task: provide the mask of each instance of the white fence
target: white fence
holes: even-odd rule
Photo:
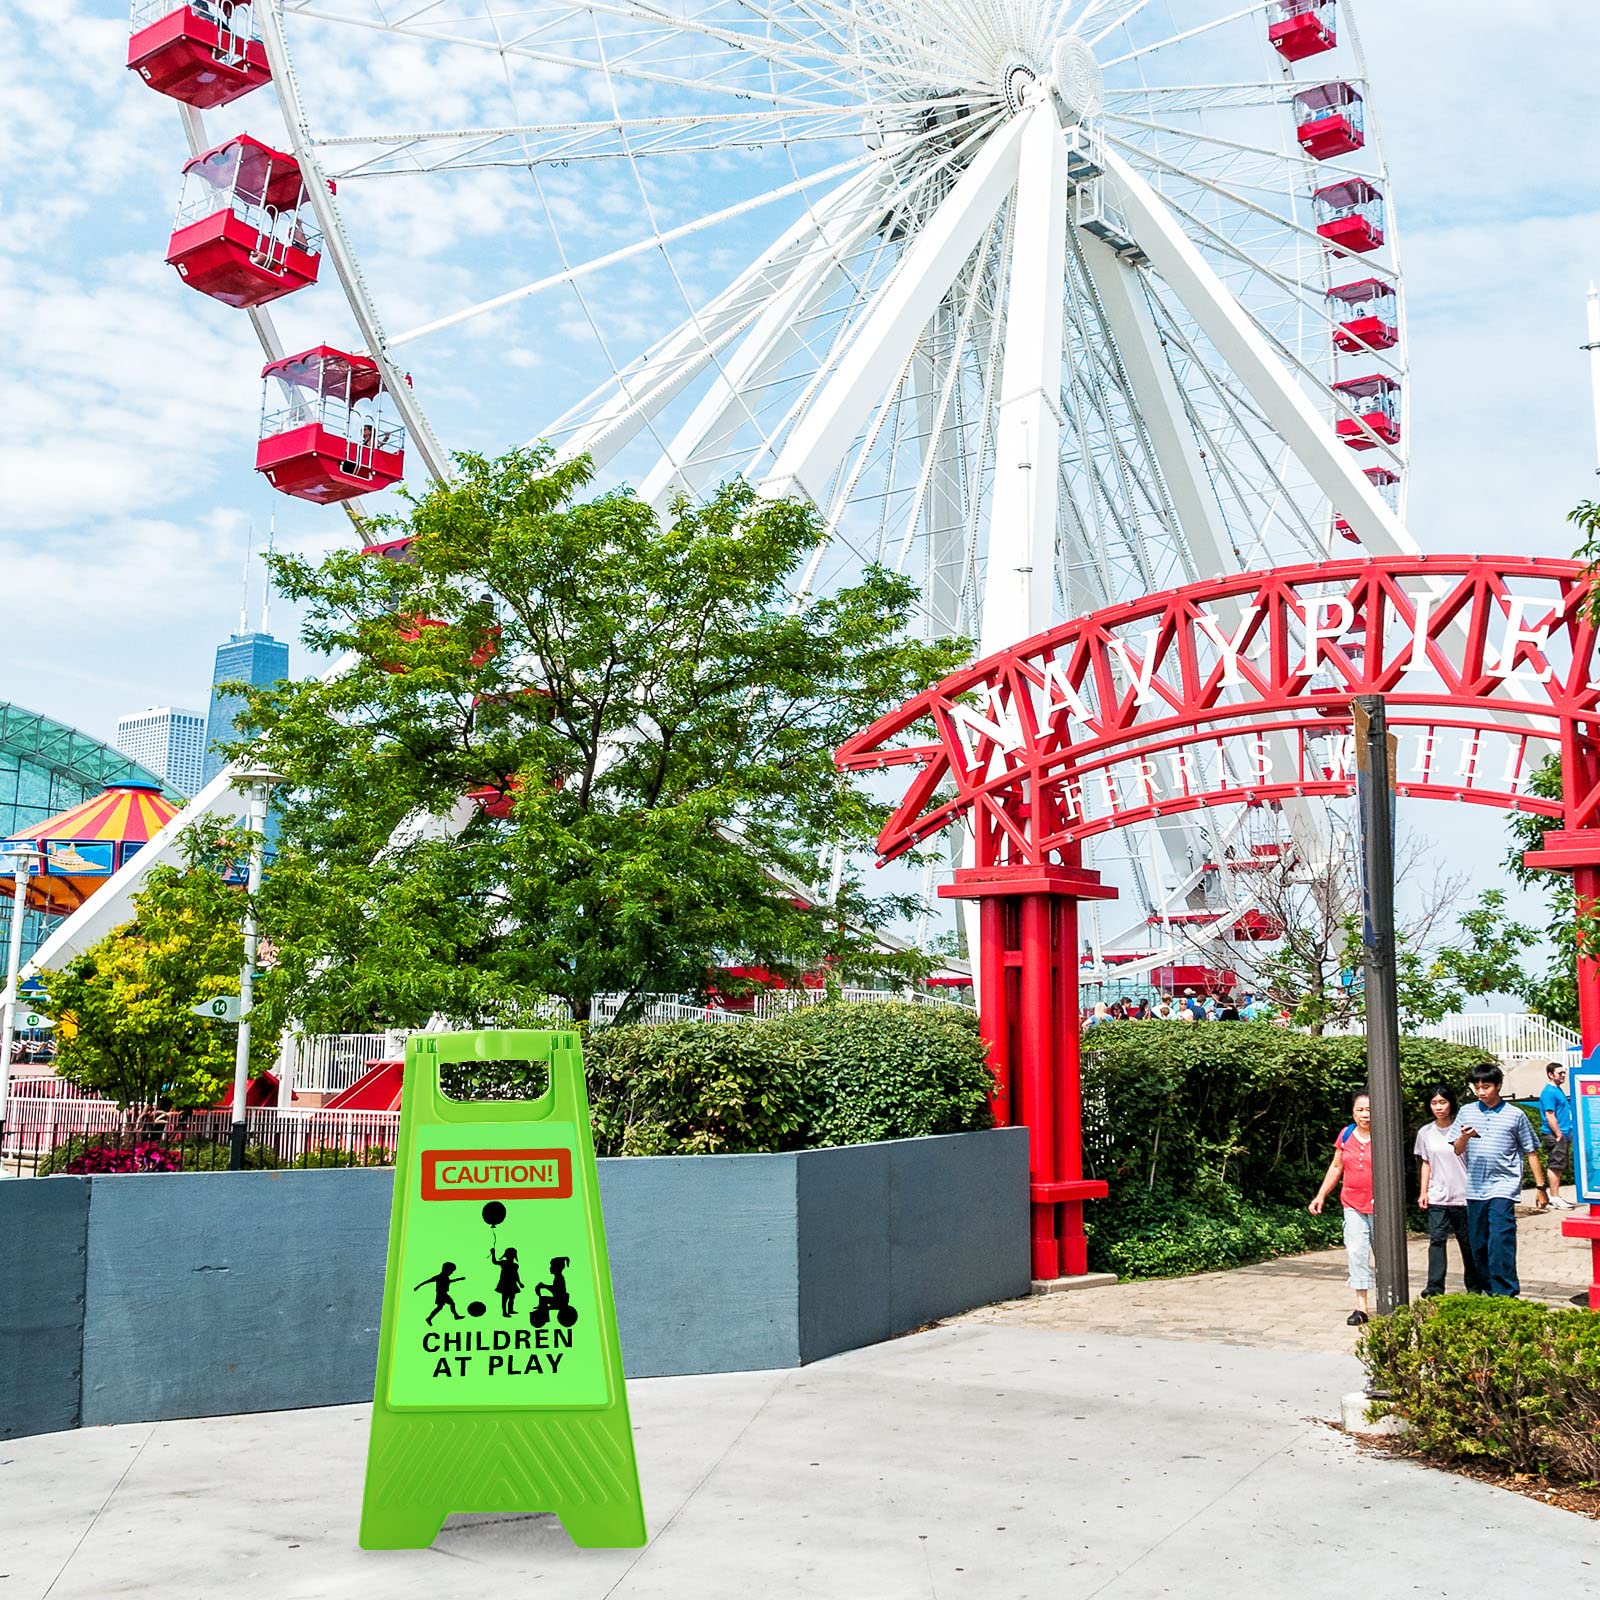
[[[1539,1016],[1525,1013],[1475,1013],[1446,1017],[1437,1023],[1422,1025],[1411,1030],[1414,1034],[1482,1048],[1502,1058],[1535,1057],[1564,1060],[1571,1049],[1579,1047],[1581,1042],[1578,1032]]]
[[[1536,1015],[1525,1013],[1482,1013],[1455,1014],[1434,1023],[1409,1025],[1402,1030],[1409,1036],[1431,1038],[1481,1048],[1503,1059],[1533,1059],[1564,1060],[1570,1051],[1581,1046],[1578,1032]],[[1365,1025],[1360,1019],[1327,1030],[1334,1033],[1359,1036],[1365,1034]]]
[[[291,1082],[296,1091],[330,1095],[353,1085],[375,1061],[402,1057],[408,1030],[388,1030],[376,1033],[333,1035],[285,1034],[276,1070],[281,1082]]]
[[[393,1155],[399,1126],[399,1112],[300,1110],[269,1108],[248,1108],[246,1115],[246,1143],[268,1146],[282,1165],[291,1165],[310,1152],[334,1150],[362,1155],[381,1150]],[[134,1135],[118,1106],[108,1101],[57,1096],[9,1098],[0,1156],[12,1160],[35,1157],[76,1135]],[[149,1133],[148,1138],[180,1147],[197,1142],[226,1142],[231,1121],[230,1112],[203,1111],[172,1118],[164,1133]]]

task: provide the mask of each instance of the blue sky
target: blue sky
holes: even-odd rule
[[[152,703],[203,706],[214,647],[238,621],[246,530],[255,525],[257,549],[275,512],[280,545],[312,551],[352,537],[343,514],[280,497],[252,472],[261,356],[244,318],[185,289],[162,258],[185,148],[175,108],[125,71],[126,9],[117,5],[11,0],[0,11],[0,214],[0,324],[9,334],[0,373],[0,556],[12,590],[11,623],[0,634],[0,694],[109,738],[117,715]],[[1584,336],[1584,288],[1600,271],[1600,150],[1590,78],[1600,51],[1600,10],[1551,0],[1416,0],[1358,8],[1402,233],[1412,342],[1412,531],[1425,549],[1570,554],[1566,510],[1596,490]],[[447,214],[391,188],[357,220],[412,269],[386,286],[398,323],[490,293],[505,283],[504,214],[466,202]],[[449,347],[451,385],[431,401],[450,447],[500,448],[531,431],[556,375],[542,368],[537,340],[516,340],[491,324]],[[307,67],[311,92],[340,100],[346,127],[407,115],[437,126],[470,109],[472,85],[422,77],[377,88],[355,60]],[[634,223],[615,194],[583,195],[554,178],[550,199],[593,244],[627,237]],[[290,347],[353,336],[334,288],[283,312]],[[484,282],[429,244],[440,225],[481,242]],[[702,193],[736,192],[748,176],[714,168],[701,175]],[[239,104],[236,120],[269,133],[259,95]],[[1464,828],[1441,816],[1436,832],[1448,841],[1495,825],[1487,816]],[[713,282],[730,263],[709,252],[692,264]],[[642,272],[635,291],[641,314],[657,286]],[[290,634],[294,619],[279,606],[273,631]],[[256,563],[250,608],[258,616],[262,576]],[[426,86],[428,115],[405,106]]]

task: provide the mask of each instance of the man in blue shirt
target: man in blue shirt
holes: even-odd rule
[[[1470,1243],[1491,1296],[1517,1296],[1520,1292],[1516,1263],[1516,1202],[1521,1193],[1524,1157],[1533,1167],[1539,1192],[1546,1192],[1544,1172],[1532,1126],[1519,1107],[1500,1098],[1503,1073],[1498,1065],[1481,1065],[1472,1072],[1472,1084],[1478,1103],[1462,1107],[1447,1137],[1467,1165],[1467,1220]]]
[[[1548,1175],[1548,1204],[1559,1209],[1573,1209],[1572,1203],[1560,1195],[1561,1179],[1567,1168],[1573,1133],[1573,1112],[1569,1097],[1565,1092],[1566,1068],[1553,1061],[1546,1066],[1547,1083],[1541,1091],[1539,1099],[1546,1167]]]

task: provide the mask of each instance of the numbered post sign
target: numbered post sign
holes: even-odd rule
[[[426,1547],[454,1512],[555,1512],[580,1547],[638,1546],[646,1537],[620,1353],[579,1040],[575,1032],[518,1031],[418,1035],[407,1042],[387,1270],[360,1540],[365,1549]],[[549,1088],[528,1102],[458,1102],[440,1093],[439,1066],[475,1060],[529,1061],[548,1067]]]
[[[1577,1200],[1594,1205],[1600,1205],[1600,1049],[1596,1049],[1578,1066],[1569,1070],[1567,1089],[1574,1117],[1573,1177]]]

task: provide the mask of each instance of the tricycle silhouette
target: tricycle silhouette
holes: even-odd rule
[[[565,1271],[570,1264],[570,1257],[557,1257],[550,1260],[551,1281],[538,1283],[534,1286],[536,1305],[530,1314],[530,1321],[535,1328],[546,1327],[553,1312],[560,1327],[571,1328],[578,1320],[578,1311],[571,1303],[565,1280]]]

